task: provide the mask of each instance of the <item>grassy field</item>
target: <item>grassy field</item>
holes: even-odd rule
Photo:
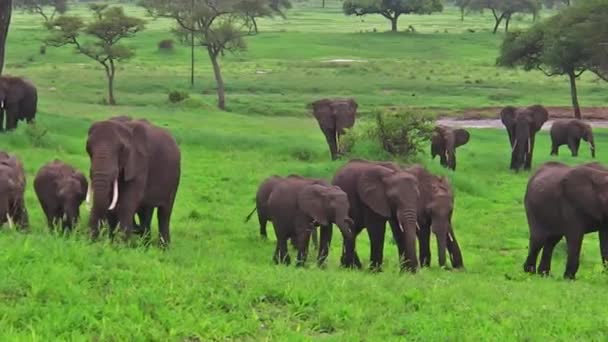
[[[49,132],[37,140],[22,125],[15,133],[0,135],[0,146],[23,159],[28,177],[27,199],[33,233],[25,235],[6,229],[0,231],[0,340],[156,340],[160,341],[233,340],[471,340],[603,340],[608,332],[608,318],[601,294],[606,285],[596,235],[586,237],[577,282],[562,281],[566,251],[562,242],[556,249],[553,267],[554,275],[546,279],[524,275],[521,266],[527,253],[527,227],[521,199],[529,174],[508,172],[508,145],[504,130],[471,130],[471,142],[459,150],[457,173],[443,171],[424,154],[419,161],[438,173],[447,174],[456,190],[455,229],[463,250],[466,271],[444,271],[435,266],[413,275],[398,273],[396,247],[387,238],[384,273],[342,270],[338,266],[341,242],[336,232],[327,269],[318,269],[311,261],[306,269],[274,266],[271,261],[275,241],[260,241],[256,224],[242,221],[251,208],[258,183],[268,175],[293,173],[330,178],[343,161],[330,162],[324,139],[304,105],[319,96],[356,96],[364,116],[378,106],[432,108],[435,113],[478,107],[538,102],[548,105],[569,105],[567,80],[493,67],[502,35],[491,35],[491,15],[471,15],[462,24],[455,8],[438,15],[401,18],[401,30],[413,24],[418,34],[387,34],[388,22],[376,17],[356,18],[342,16],[335,1],[328,10],[303,6],[290,10],[287,19],[261,20],[261,34],[248,40],[249,51],[223,59],[230,112],[215,111],[211,69],[202,50],[197,52],[197,85],[191,90],[188,84],[188,49],[181,47],[171,54],[157,52],[156,42],[169,36],[170,21],[149,21],[147,30],[129,43],[138,48],[136,58],[122,65],[117,77],[117,108],[99,104],[105,95],[104,73],[95,64],[65,48],[37,52],[45,34],[35,16],[15,14],[8,42],[7,73],[29,76],[40,88],[38,127]],[[107,242],[89,243],[84,226],[70,238],[49,235],[32,188],[35,171],[56,156],[86,171],[90,165],[83,147],[90,122],[119,113],[146,118],[173,131],[181,146],[183,175],[172,222],[173,244],[169,250],[129,248]],[[608,101],[606,86],[587,74],[580,82],[580,99],[583,105],[603,105]],[[576,160],[563,151],[559,158],[549,158],[550,144],[547,132],[539,133],[534,164],[556,159],[572,164],[590,160],[586,150]],[[607,162],[608,130],[596,130],[598,161]],[[168,104],[167,93],[173,89],[188,90],[192,97],[181,105]],[[357,242],[362,259],[368,260],[369,247],[365,232]],[[335,58],[363,59],[368,62],[342,64],[323,62]],[[512,27],[525,27],[531,18],[516,18]]]

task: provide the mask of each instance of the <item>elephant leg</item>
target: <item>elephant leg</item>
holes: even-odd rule
[[[526,154],[527,158],[526,158],[524,166],[524,170],[530,170],[533,157],[535,136],[533,134],[530,138],[529,147],[529,154],[526,150],[525,152],[528,154]]]
[[[580,139],[575,139],[574,144],[574,148],[573,155],[574,157],[578,156],[578,153],[580,145]]]
[[[3,132],[4,130],[4,128],[5,110],[4,108],[0,108],[0,132]]]
[[[110,212],[112,213],[108,213],[106,217],[107,221],[108,229],[108,233],[111,240],[113,240],[115,236],[116,227],[118,226],[118,221],[119,223],[118,217],[115,212]]]
[[[577,271],[579,266],[579,259],[583,238],[583,233],[577,233],[566,237],[568,252],[567,262],[566,269],[564,274],[564,278],[574,280]]]
[[[547,238],[544,245],[542,249],[542,254],[541,259],[538,270],[538,273],[544,276],[549,275],[551,266],[552,254],[555,247],[562,237],[560,235],[556,237],[551,237]]]
[[[317,262],[319,266],[323,266],[325,263],[328,256],[330,244],[331,244],[333,229],[331,224],[329,225],[320,227],[320,244],[318,248],[318,253]],[[316,228],[315,231],[316,233]]]
[[[276,265],[277,264],[284,264],[289,265],[290,263],[290,258],[288,253],[287,238],[288,237],[282,236],[281,237],[277,237],[277,243],[274,256],[273,259]]]
[[[13,219],[18,229],[24,232],[29,232],[29,217],[25,203],[23,198],[19,198],[14,204],[11,211]]]
[[[338,157],[337,141],[336,134],[336,130],[332,128],[327,128],[322,130],[325,136],[330,149],[330,152],[332,160],[336,160]]]
[[[145,206],[138,210],[138,215],[142,232],[141,232],[144,243],[146,246],[150,244],[151,240],[151,224],[154,208]]]
[[[159,231],[159,242],[161,246],[165,247],[169,245],[171,241],[170,232],[170,221],[172,212],[171,207],[162,206],[157,208],[157,212]]]
[[[552,140],[551,152],[550,155],[558,156],[558,153],[559,145],[555,143],[556,142]]]
[[[394,240],[397,246],[398,250],[398,259],[401,265],[403,264],[405,257],[405,245],[403,241],[402,242],[402,237],[398,222],[394,219],[390,219],[389,221]]]
[[[367,227],[368,234],[370,242],[370,270],[377,272],[380,272],[381,270],[383,259],[383,252],[385,233],[385,223],[384,219],[374,218],[369,220]]]
[[[601,253],[602,263],[605,269],[608,269],[608,230],[605,229],[607,228],[600,228],[598,232],[599,236],[600,249]]]
[[[464,267],[462,253],[452,228],[450,229],[447,241],[447,247],[451,261],[452,267],[455,268],[460,268]]]
[[[456,156],[455,152],[454,152],[451,157],[450,162],[450,167],[454,172],[456,169]]]
[[[296,234],[295,238],[296,240],[296,247],[298,252],[297,257],[296,263],[296,267],[302,267],[305,265],[308,255],[308,251],[310,240],[310,230],[305,229]]]
[[[260,235],[265,241],[267,238],[267,226],[268,218],[263,214],[258,211],[258,218],[260,230]]]
[[[6,113],[6,129],[7,131],[14,130],[17,126],[17,118],[19,114],[19,110],[18,106],[14,105],[9,105],[11,106],[7,106]]]
[[[448,166],[448,161],[446,157],[446,151],[447,150],[443,149],[440,154],[440,165],[447,168]]]
[[[536,273],[536,264],[538,256],[545,242],[537,237],[531,236],[529,242],[529,250],[527,258],[524,264],[524,272],[531,273]]]
[[[317,250],[319,249],[319,243],[318,238],[317,227],[313,227],[313,228],[311,231],[311,236],[312,244],[314,249]]]
[[[421,267],[430,267],[431,260],[430,237],[431,233],[430,229],[427,225],[423,225],[418,232],[419,256]]]
[[[356,252],[356,236],[360,233],[361,229],[356,229],[358,230],[353,230],[353,238],[349,240],[344,240],[342,253],[341,260],[341,266],[348,268],[355,268],[360,269],[362,268],[362,264]]]

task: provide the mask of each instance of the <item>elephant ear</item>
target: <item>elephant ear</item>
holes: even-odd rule
[[[470,135],[468,131],[464,129],[454,129],[454,137],[455,147],[458,147],[467,144],[470,138]]]
[[[515,107],[511,106],[506,106],[501,110],[500,114],[501,120],[504,126],[508,129],[509,129],[515,126],[516,120],[515,121],[517,109]]]
[[[315,222],[321,225],[329,225],[329,220],[325,204],[325,195],[327,191],[327,187],[317,184],[312,184],[304,187],[298,192],[297,198],[298,208],[307,215],[311,217]]]
[[[580,166],[574,168],[568,172],[562,181],[563,190],[565,195],[575,207],[592,217],[595,220],[601,220],[603,215],[602,210],[603,206],[608,202],[608,172],[604,172],[599,170],[584,166]]]
[[[343,134],[345,130],[354,126],[356,114],[357,105],[351,98],[351,100],[335,102],[334,104],[334,108],[336,115],[336,129],[339,133]]]
[[[313,115],[318,122],[321,129],[334,129],[335,127],[333,115],[332,101],[328,99],[322,99],[316,101],[312,103]]]
[[[433,159],[438,155],[440,155],[445,145],[444,139],[442,135],[438,132],[437,131],[433,133],[431,140],[431,155]]]
[[[362,174],[359,178],[357,184],[357,193],[363,202],[376,213],[384,217],[390,217],[391,213],[390,206],[388,200],[384,183],[382,178],[384,175],[380,170],[385,168],[374,168]]]
[[[86,198],[88,190],[88,182],[85,176],[81,172],[77,171],[76,171],[71,175],[80,183],[81,195],[80,193],[81,200],[85,201],[83,200]]]
[[[549,113],[548,112],[543,106],[539,105],[533,105],[526,108],[527,110],[530,114],[532,120],[534,132],[538,132],[546,121],[547,121],[549,117]]]
[[[148,159],[146,146],[147,142],[147,134],[146,127],[138,123],[131,123],[127,125],[130,129],[130,137],[124,144],[121,153],[120,158],[124,167],[124,175],[125,181],[131,181],[138,175],[147,174],[148,168]]]

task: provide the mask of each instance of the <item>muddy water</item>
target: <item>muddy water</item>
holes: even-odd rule
[[[466,120],[462,120],[445,118],[437,120],[438,124],[454,127],[475,128],[504,128],[504,127],[500,119],[484,119]],[[593,127],[604,128],[608,128],[608,120],[584,120],[588,123]],[[541,130],[549,130],[554,120],[548,120],[543,126]]]

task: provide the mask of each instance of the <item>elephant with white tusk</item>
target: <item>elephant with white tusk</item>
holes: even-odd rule
[[[323,133],[329,146],[332,160],[336,160],[340,154],[340,139],[343,134],[347,131],[345,130],[354,127],[358,106],[357,102],[353,99],[323,99],[315,101],[311,104],[314,116],[318,122],[319,126]]]
[[[134,230],[135,214],[139,215],[141,229],[148,243],[152,214],[156,207],[157,213],[161,245],[166,245],[170,243],[169,223],[179,183],[181,158],[179,148],[175,140],[168,131],[153,125],[146,120],[137,120],[124,116],[120,116],[94,123],[89,130],[86,149],[91,161],[90,173],[92,206],[89,224],[93,240],[98,237],[101,220],[107,220],[112,237],[115,228],[119,225],[127,240]]]
[[[501,120],[507,131],[511,148],[511,159],[510,168],[517,171],[523,167],[524,170],[530,170],[532,160],[535,138],[536,133],[540,130],[542,126],[548,119],[549,115],[546,109],[540,105],[533,105],[525,108],[517,108],[510,106],[503,108],[500,113]]]
[[[469,132],[464,129],[454,128],[441,125],[438,125],[436,128],[431,140],[431,155],[433,159],[438,155],[440,156],[440,162],[442,166],[455,170],[456,168],[456,148],[467,144],[470,138]]]
[[[595,158],[595,144],[591,125],[579,119],[561,119],[559,120],[555,120],[551,128],[550,132],[552,143],[551,155],[558,155],[558,150],[561,145],[567,145],[571,152],[573,157],[577,157],[581,139],[585,141],[589,144],[590,151],[592,158]]]
[[[10,228],[16,227],[17,229],[28,230],[29,222],[27,208],[25,207],[24,194],[26,183],[25,175],[22,163],[14,156],[0,150],[0,224],[8,223]]]
[[[42,167],[38,172],[34,181],[34,189],[47,219],[47,225],[52,232],[55,225],[60,223],[62,227],[63,231],[70,231],[76,225],[80,215],[80,205],[88,195],[88,182],[83,173],[75,169],[75,168],[56,159]]]
[[[36,117],[38,96],[36,86],[30,81],[21,77],[5,76],[0,76],[0,131],[4,130],[5,127],[7,131],[16,129],[18,121],[26,120],[29,123],[33,122]],[[3,124],[6,118],[6,125]]]

